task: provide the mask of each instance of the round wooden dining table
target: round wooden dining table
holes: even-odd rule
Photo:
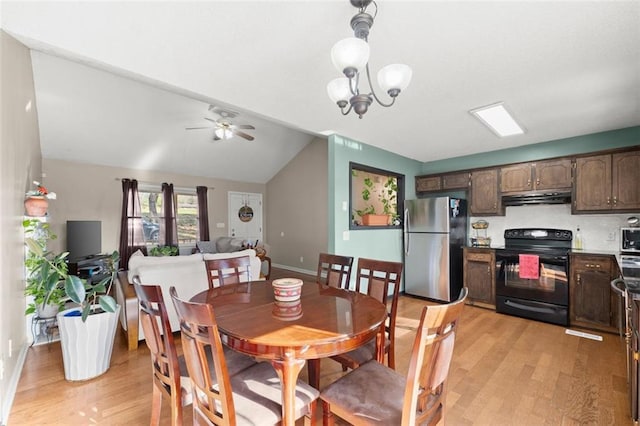
[[[283,408],[283,425],[295,425],[294,402],[296,381],[305,361],[309,362],[309,382],[317,388],[319,381],[319,359],[350,351],[376,337],[377,359],[382,362],[384,353],[383,348],[384,324],[387,317],[386,306],[379,301],[365,294],[322,285],[312,281],[304,281],[300,300],[291,302],[276,302],[271,281],[253,281],[214,288],[198,293],[190,299],[194,302],[208,303],[213,306],[218,327],[224,344],[237,351],[270,361],[279,375],[282,384]]]

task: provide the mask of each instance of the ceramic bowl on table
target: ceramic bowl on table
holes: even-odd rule
[[[295,301],[300,299],[302,289],[303,281],[299,279],[293,278],[280,278],[272,281],[273,290],[274,292],[275,300],[279,302],[288,302]]]

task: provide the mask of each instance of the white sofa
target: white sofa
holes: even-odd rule
[[[174,285],[180,298],[187,300],[199,292],[208,289],[208,282],[204,260],[246,256],[250,256],[250,280],[260,280],[261,262],[253,248],[239,251],[227,253],[199,253],[183,256],[169,256],[161,257],[145,256],[140,253],[133,254],[129,260],[128,271],[119,272],[116,287],[116,298],[118,303],[122,308],[120,318],[122,327],[127,336],[129,350],[136,349],[139,340],[145,339],[139,321],[139,306],[132,283],[136,276],[143,285],[160,285],[162,290],[171,326],[172,331],[179,331],[179,321],[169,294],[169,288]]]

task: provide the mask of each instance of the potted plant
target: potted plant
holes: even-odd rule
[[[381,187],[374,182],[369,176],[363,180],[364,186],[361,193],[362,198],[365,203],[365,208],[356,210],[356,214],[361,217],[362,225],[369,226],[384,226],[395,223],[397,219],[397,186],[396,179],[390,175]],[[377,195],[378,205],[382,205],[382,210],[379,214],[372,201],[374,194]]]
[[[100,375],[108,370],[110,362],[120,308],[109,294],[118,269],[119,256],[116,250],[105,261],[106,275],[99,283],[93,284],[74,275],[66,275],[64,285],[65,295],[76,305],[57,314],[66,380],[86,380]]]
[[[26,194],[26,198],[24,203],[27,216],[37,217],[41,217],[46,215],[48,208],[48,199],[56,199],[56,194],[47,190],[48,189],[36,181],[32,181],[36,185],[36,189],[28,191]]]
[[[179,250],[177,246],[166,245],[162,246],[158,246],[154,247],[149,250],[149,255],[152,256],[178,256],[179,252]]]
[[[35,314],[40,318],[53,318],[64,304],[65,292],[62,284],[68,270],[66,259],[68,253],[56,254],[46,250],[48,242],[58,237],[50,231],[49,224],[36,219],[25,219],[22,224],[25,231],[25,241],[28,249],[25,261],[25,266],[27,271],[25,295],[33,297],[24,314]]]

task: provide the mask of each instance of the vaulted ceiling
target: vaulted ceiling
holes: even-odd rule
[[[387,63],[406,63],[413,68],[413,80],[391,109],[374,105],[361,120],[354,115],[343,116],[326,95],[326,83],[338,75],[328,54],[336,41],[352,35],[349,21],[356,11],[347,0],[332,1],[97,2],[1,2],[2,28],[36,51],[33,60],[43,156],[47,157],[265,183],[316,135],[337,133],[423,162],[519,146],[597,132],[640,125],[640,1],[574,1],[568,2],[506,1],[379,1],[377,16],[369,38],[371,50],[370,65],[374,73]],[[238,111],[237,122],[255,125],[252,142],[237,138],[213,143],[211,129],[185,131],[185,127],[206,126],[210,103]],[[467,113],[470,109],[503,100],[527,130],[524,135],[500,139]]]

